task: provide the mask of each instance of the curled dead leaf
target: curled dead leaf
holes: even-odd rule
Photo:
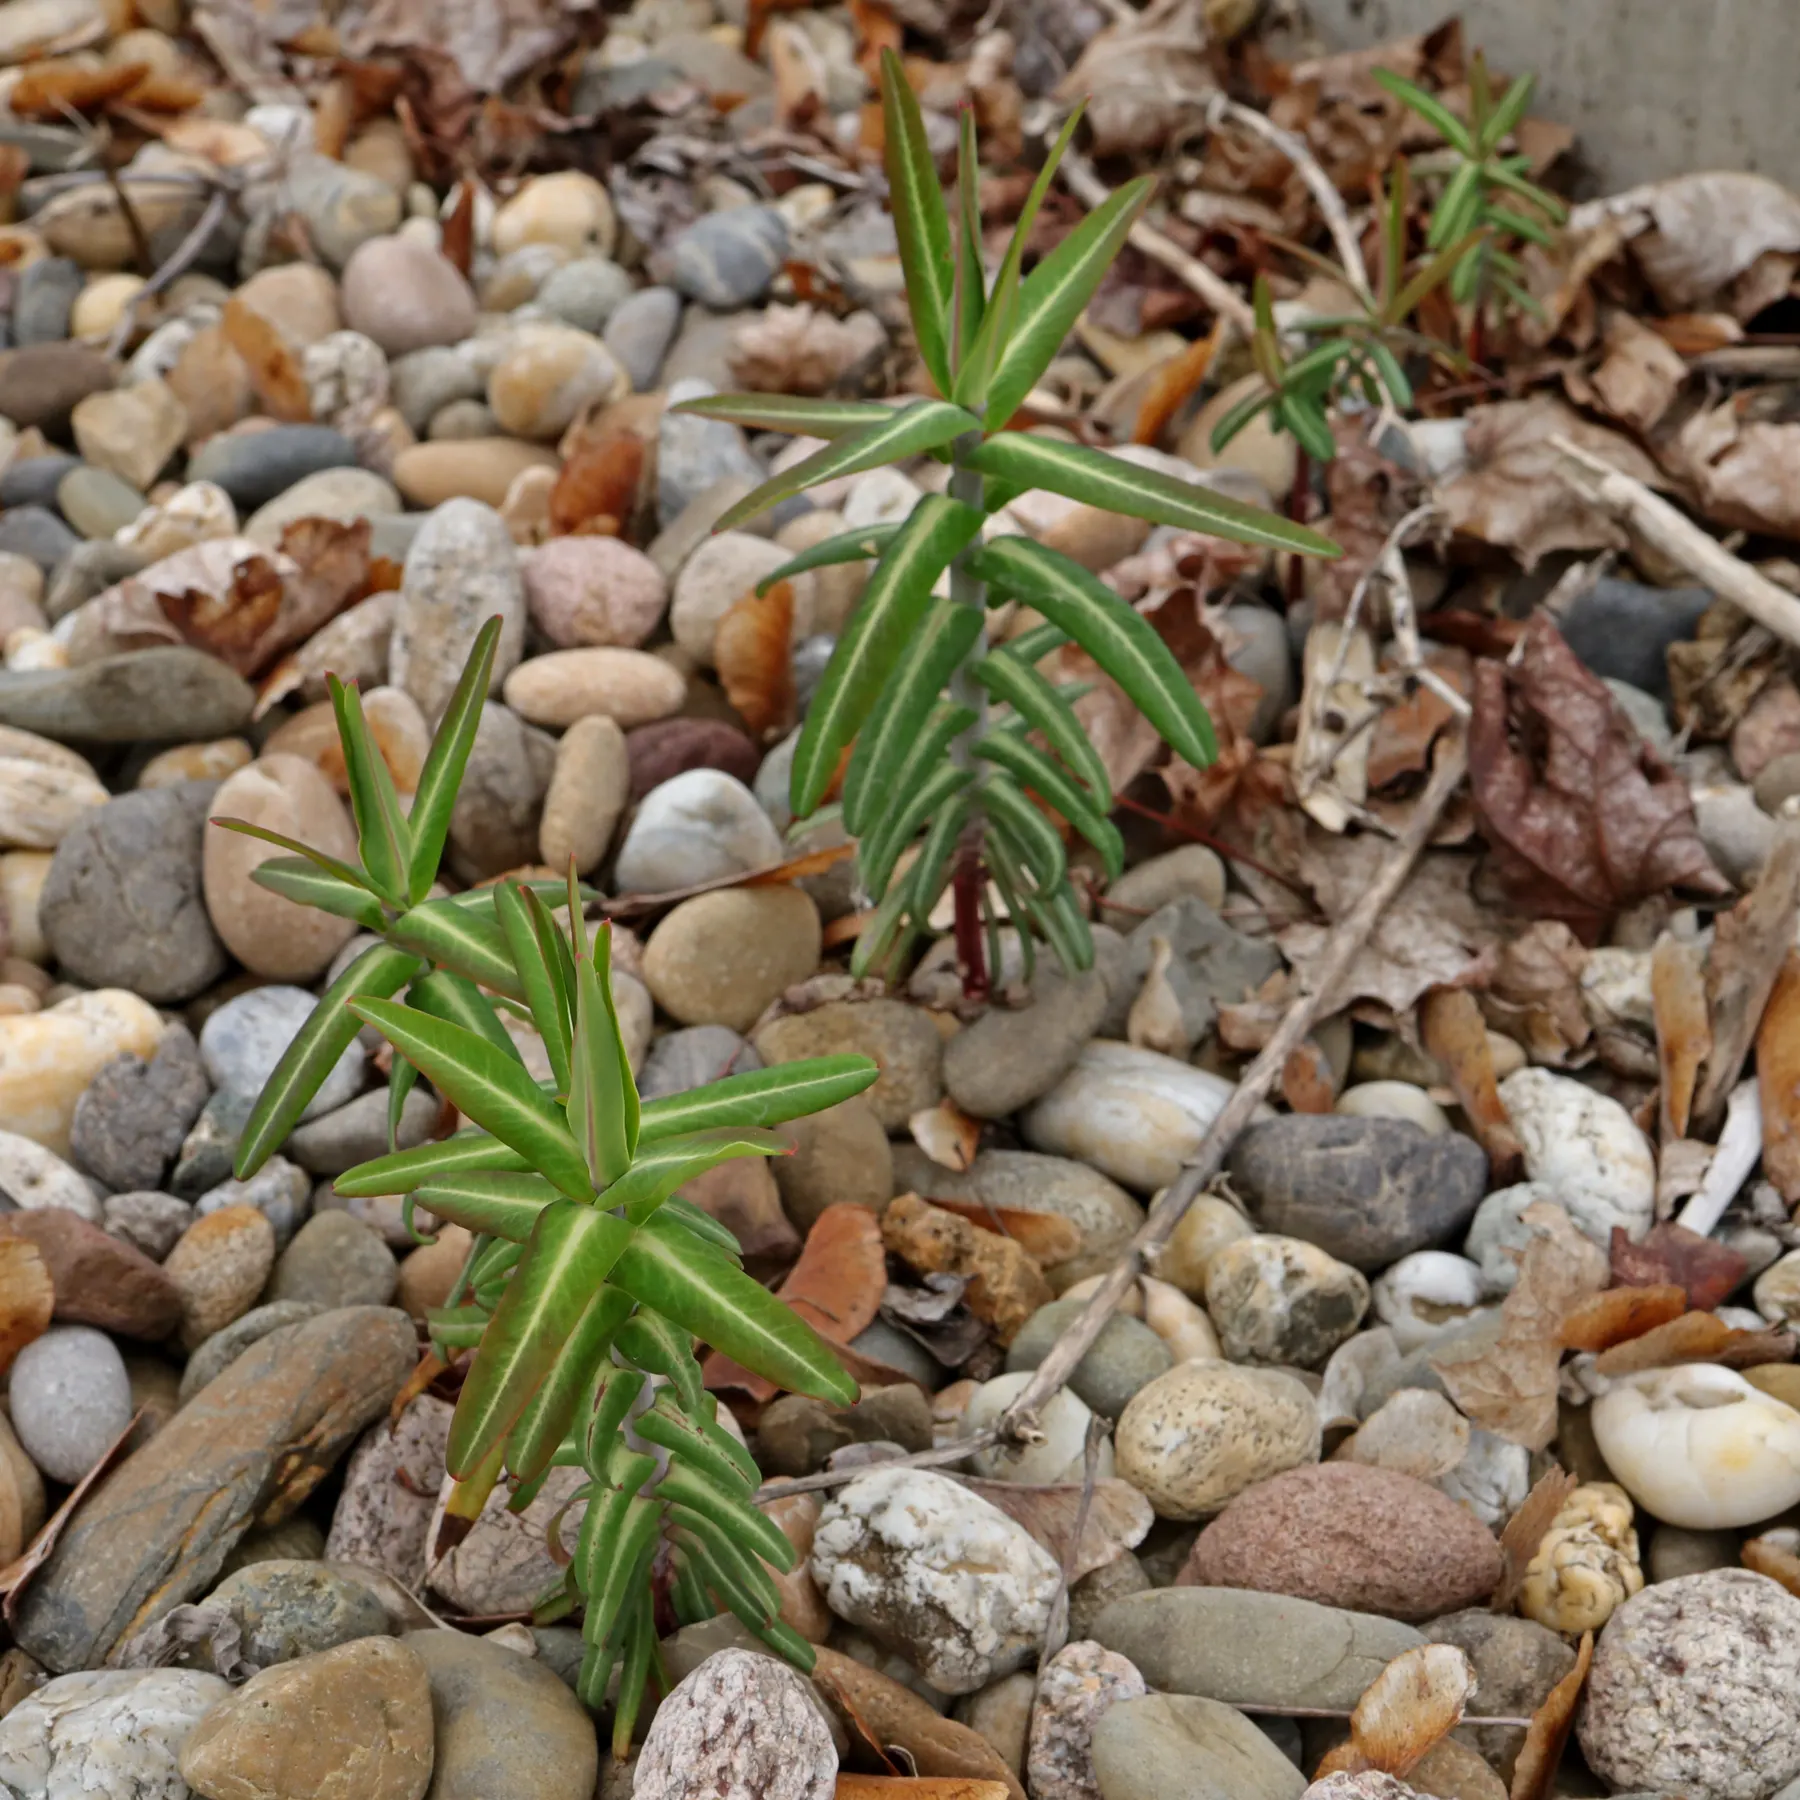
[[[781,580],[762,595],[750,590],[738,599],[719,622],[714,645],[715,664],[726,695],[754,736],[768,743],[791,730],[798,712],[791,657],[795,602],[792,583]]]
[[[1293,1049],[1284,1062],[1281,1079],[1282,1094],[1291,1110],[1298,1113],[1324,1114],[1331,1111],[1337,1097],[1339,1083],[1336,1069],[1316,1039],[1309,1038]]]
[[[1381,1772],[1401,1779],[1458,1725],[1477,1686],[1474,1670],[1463,1650],[1450,1644],[1424,1644],[1402,1653],[1387,1664],[1363,1692],[1350,1716],[1350,1739],[1322,1759],[1314,1779],[1337,1773]]]
[[[1654,1225],[1641,1241],[1634,1242],[1622,1227],[1612,1229],[1610,1252],[1613,1281],[1623,1286],[1678,1286],[1684,1291],[1689,1309],[1712,1311],[1740,1286],[1748,1272],[1747,1258],[1734,1248],[1676,1223],[1665,1221]]]
[[[1552,1689],[1533,1716],[1515,1764],[1508,1800],[1549,1800],[1575,1718],[1578,1703],[1592,1663],[1595,1635],[1590,1631],[1583,1634],[1574,1668]]]
[[[1493,1186],[1509,1186],[1522,1178],[1523,1150],[1497,1091],[1497,1080],[1485,1022],[1475,997],[1467,989],[1437,988],[1424,996],[1418,1016],[1425,1049],[1437,1060],[1480,1145],[1488,1156]]]
[[[52,1278],[37,1245],[25,1237],[0,1237],[0,1375],[9,1369],[20,1350],[48,1330],[53,1315],[55,1295]]]
[[[1763,1171],[1790,1206],[1800,1199],[1800,949],[1789,949],[1765,1009],[1757,1034],[1757,1071],[1763,1123]]]
[[[1628,1341],[1682,1316],[1688,1309],[1687,1293],[1676,1283],[1649,1286],[1622,1286],[1609,1288],[1577,1306],[1565,1318],[1560,1340],[1570,1350],[1601,1352]]]
[[[285,587],[274,567],[262,557],[249,557],[235,565],[230,582],[221,595],[195,588],[155,596],[161,610],[185,641],[209,652],[245,676],[257,673],[265,661],[264,648],[272,636],[283,606]]]
[[[936,1106],[915,1112],[907,1123],[915,1142],[936,1164],[956,1172],[967,1171],[975,1158],[982,1130],[982,1121],[969,1117],[947,1097]]]
[[[1593,1369],[1602,1376],[1613,1377],[1690,1362],[1713,1362],[1737,1368],[1794,1360],[1796,1341],[1792,1334],[1781,1330],[1750,1331],[1732,1327],[1714,1313],[1692,1310],[1598,1354]]]
[[[1182,1008],[1169,976],[1173,955],[1169,937],[1158,932],[1149,938],[1151,957],[1140,991],[1133,1001],[1127,1019],[1127,1041],[1134,1046],[1185,1059],[1194,1047]]]
[[[150,76],[149,65],[139,62],[94,67],[73,59],[41,62],[24,70],[6,98],[9,109],[20,117],[61,119],[71,112],[97,112],[113,100],[126,98]]]
[[[1502,1576],[1490,1602],[1493,1613],[1509,1613],[1522,1587],[1529,1565],[1569,1494],[1578,1486],[1577,1479],[1553,1463],[1536,1482],[1507,1522],[1501,1534]]]
[[[621,430],[607,434],[570,455],[558,473],[547,504],[550,535],[627,535],[639,512],[646,467],[646,446],[636,432]]]
[[[300,359],[277,325],[235,294],[226,304],[220,322],[225,338],[247,367],[253,388],[270,416],[283,422],[302,423],[312,419],[310,391]]]
[[[1699,1073],[1712,1049],[1703,962],[1698,946],[1665,933],[1658,941],[1652,956],[1651,979],[1660,1073],[1659,1106],[1662,1140],[1685,1138]]]

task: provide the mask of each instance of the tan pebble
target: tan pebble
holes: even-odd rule
[[[629,385],[618,363],[597,338],[568,326],[536,325],[521,329],[489,378],[487,401],[504,432],[537,442],[555,439],[590,405],[620,398]]]
[[[216,324],[202,328],[184,347],[164,379],[187,411],[189,442],[194,444],[245,419],[252,411],[257,401],[248,369]]]
[[[0,1016],[15,1016],[39,1011],[37,991],[23,984],[0,982]]]
[[[146,284],[144,277],[131,273],[118,272],[94,276],[77,296],[70,313],[69,335],[75,338],[95,340],[109,338],[117,326],[127,307]]]
[[[48,623],[41,604],[45,586],[44,572],[34,561],[13,553],[0,553],[0,635],[21,627],[44,629]]]
[[[222,780],[250,763],[253,753],[249,742],[239,736],[209,741],[176,745],[152,757],[143,767],[136,786],[141,789],[159,788],[190,780]]]
[[[541,544],[549,534],[550,504],[561,471],[553,467],[539,465],[521,469],[509,485],[499,510],[514,542],[522,546]]]
[[[510,437],[418,443],[402,450],[393,458],[392,479],[404,497],[416,507],[433,508],[452,498],[473,498],[497,508],[504,504],[512,484],[522,471],[532,468],[557,468],[557,459],[551,450]]]
[[[575,171],[563,171],[533,178],[495,213],[490,233],[493,252],[502,258],[529,243],[553,244],[573,254],[592,250],[610,256],[616,242],[617,230],[614,208],[605,188],[591,176]]]
[[[0,746],[0,847],[53,850],[84,813],[105,804],[110,797],[105,787],[88,774],[57,765],[5,755]]]
[[[797,887],[779,886],[730,889],[695,896],[679,904],[656,926],[644,949],[645,982],[661,1009],[684,1024],[723,1024],[737,1031],[747,1030],[778,995],[815,972],[821,950],[821,927],[816,904]]]
[[[462,1268],[472,1241],[471,1234],[461,1226],[445,1225],[439,1228],[435,1242],[420,1247],[408,1253],[399,1265],[395,1302],[417,1321],[423,1322],[428,1310],[446,1305],[453,1286]]]
[[[64,1157],[76,1102],[100,1067],[126,1052],[150,1059],[165,1029],[160,1015],[143,999],[122,989],[101,989],[57,998],[54,986],[44,995],[44,1010],[0,1020],[0,1130],[15,1132]]]
[[[87,462],[117,475],[138,490],[147,488],[186,439],[191,425],[185,406],[169,382],[155,378],[129,387],[90,395],[76,404],[70,417],[76,444]]]
[[[624,733],[615,719],[598,714],[578,719],[560,740],[539,826],[539,845],[541,862],[553,869],[566,869],[572,862],[580,874],[589,874],[604,857],[629,796],[630,773]]]
[[[190,1353],[214,1333],[236,1320],[255,1303],[275,1263],[275,1233],[268,1219],[253,1206],[232,1205],[199,1218],[177,1243],[162,1266],[180,1291],[183,1310],[179,1341]]]
[[[571,725],[578,718],[597,713],[613,718],[624,730],[669,716],[681,708],[687,685],[679,673],[657,658],[639,651],[607,647],[594,647],[551,652],[521,664],[507,676],[503,690],[505,702],[530,723],[555,729]]]
[[[0,920],[4,925],[2,935],[16,956],[41,965],[48,957],[48,947],[38,921],[38,900],[51,868],[52,851],[16,851],[0,853]]]
[[[777,1526],[797,1551],[798,1561],[793,1571],[783,1573],[769,1566],[769,1574],[781,1596],[780,1617],[810,1643],[824,1643],[834,1620],[809,1569],[814,1529],[823,1507],[819,1495],[809,1493],[789,1496],[766,1503],[761,1509]]]
[[[300,351],[343,327],[336,282],[326,269],[302,261],[259,270],[235,292],[241,301],[277,326],[293,347]]]

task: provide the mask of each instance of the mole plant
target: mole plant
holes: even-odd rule
[[[1007,429],[1111,265],[1151,190],[1144,178],[1117,190],[1025,275],[1025,248],[1080,111],[1070,118],[1027,196],[1010,243],[991,282],[981,260],[974,125],[964,110],[952,222],[934,167],[921,114],[897,57],[884,51],[880,75],[891,204],[918,353],[940,397],[888,405],[759,395],[705,396],[678,409],[742,425],[825,438],[826,446],[758,488],[719,519],[726,530],[824,481],[927,455],[948,466],[944,492],[926,492],[904,521],[831,537],[774,572],[762,587],[820,566],[875,558],[875,567],[812,699],[792,763],[791,806],[797,820],[813,817],[835,788],[875,914],[854,951],[853,972],[899,966],[947,886],[954,889],[957,945],[967,991],[980,994],[997,959],[1000,912],[1017,928],[1028,959],[1035,930],[1071,971],[1091,965],[1091,936],[1068,879],[1063,824],[1088,841],[1115,877],[1123,854],[1107,773],[1068,700],[1035,666],[1051,649],[1072,641],[1113,679],[1181,758],[1203,767],[1217,752],[1207,711],[1152,625],[1081,564],[1025,536],[983,533],[991,518],[1025,490],[1040,489],[1142,520],[1305,553],[1337,554],[1320,535],[1172,476],[1066,440]],[[1042,619],[1004,643],[990,642],[990,610],[1015,600]]]
[[[578,885],[513,881],[431,899],[451,814],[489,684],[500,625],[494,619],[479,634],[406,812],[371,738],[356,689],[330,682],[358,836],[356,867],[238,820],[214,821],[296,853],[264,862],[252,876],[264,888],[352,920],[378,937],[330,987],[269,1078],[245,1127],[235,1167],[246,1178],[283,1142],[357,1032],[370,1025],[397,1051],[390,1088],[390,1152],[336,1178],[345,1198],[402,1195],[409,1230],[418,1208],[475,1234],[448,1305],[427,1316],[432,1346],[447,1365],[471,1348],[449,1435],[447,1465],[455,1481],[438,1550],[464,1536],[504,1479],[514,1513],[530,1505],[559,1467],[582,1471],[550,1534],[583,1506],[564,1583],[536,1609],[540,1621],[583,1609],[579,1696],[598,1709],[616,1667],[615,1743],[623,1754],[657,1663],[657,1594],[685,1624],[728,1609],[775,1649],[810,1669],[811,1647],[782,1621],[768,1565],[791,1569],[795,1550],[753,1501],[759,1471],[702,1382],[696,1339],[788,1390],[847,1403],[858,1391],[822,1339],[742,1269],[735,1237],[676,1190],[728,1158],[786,1153],[788,1144],[768,1128],[860,1093],[879,1073],[865,1057],[839,1056],[772,1066],[640,1105],[610,992],[610,926],[587,930]],[[453,1137],[411,1148],[392,1149],[405,1095],[421,1076],[470,1123]],[[533,1026],[551,1074],[535,1080],[501,1014]]]

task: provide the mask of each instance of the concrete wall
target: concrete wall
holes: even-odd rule
[[[1800,190],[1800,0],[1459,0],[1305,0],[1305,9],[1329,45],[1355,48],[1431,28],[1456,11],[1462,14],[1470,47],[1484,48],[1492,65],[1510,75],[1534,70],[1539,82],[1534,110],[1579,130],[1582,159],[1592,175],[1583,190],[1605,192],[1672,174],[1718,168],[1757,170]]]

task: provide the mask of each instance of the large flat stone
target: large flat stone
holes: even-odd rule
[[[185,1601],[197,1600],[212,1588],[229,1553],[252,1525],[277,1523],[296,1508],[363,1428],[383,1413],[416,1363],[415,1332],[405,1313],[386,1307],[340,1308],[271,1334],[247,1351],[181,1409],[150,1443],[127,1459],[81,1508],[23,1597],[14,1626],[17,1642],[56,1673],[98,1665],[122,1641]]]

